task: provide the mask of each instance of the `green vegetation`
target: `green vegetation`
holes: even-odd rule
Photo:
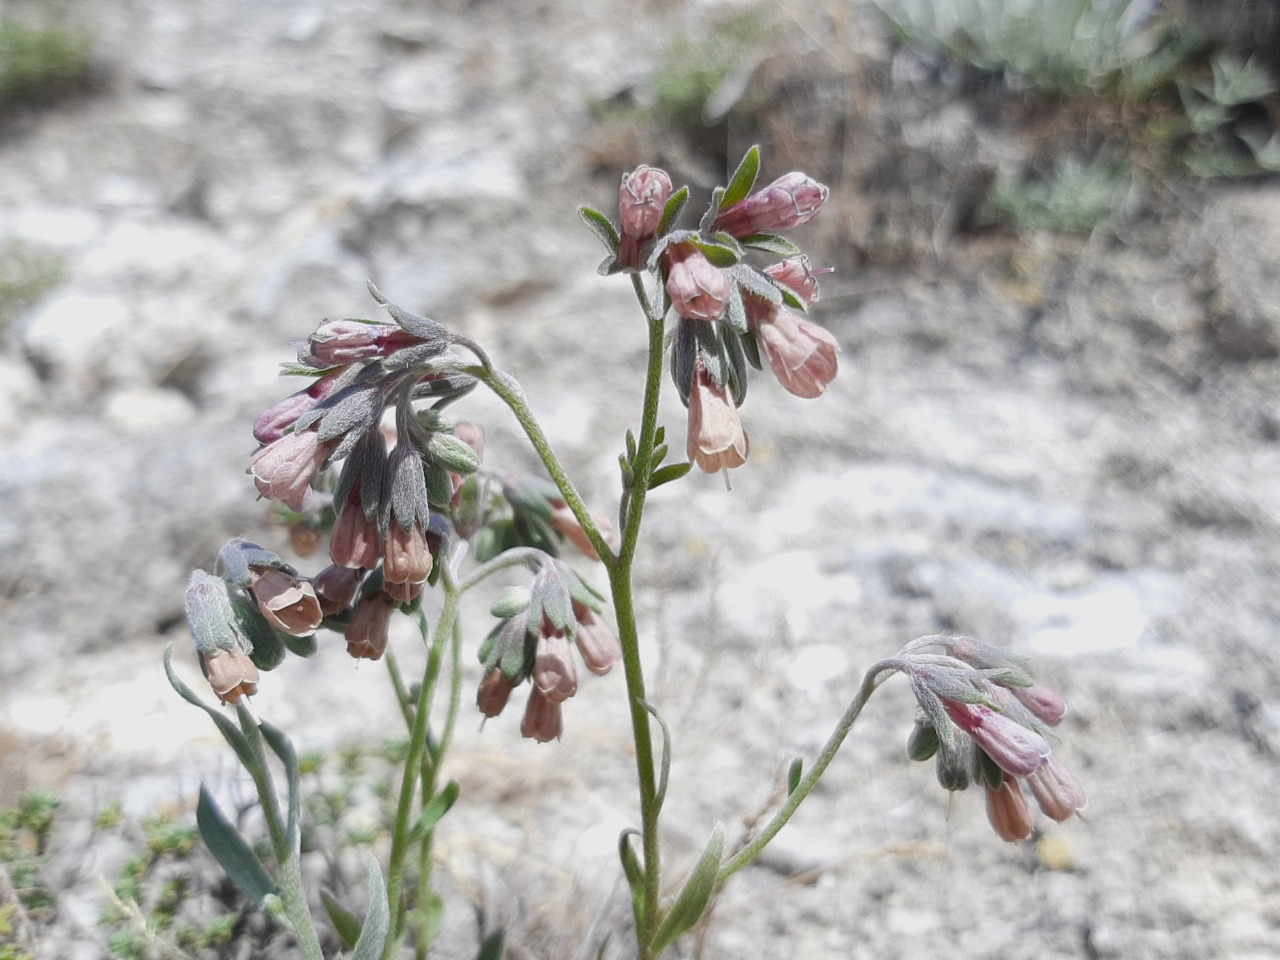
[[[86,80],[91,67],[91,41],[86,34],[54,28],[32,28],[10,18],[0,18],[0,109],[17,104],[33,105],[45,103],[64,95]]]
[[[63,281],[65,274],[65,260],[59,253],[32,245],[16,238],[0,239],[0,334],[4,331],[22,310],[34,303],[45,293]]]
[[[1044,230],[1066,233],[1087,233],[1109,220],[1120,209],[1131,182],[1127,165],[1099,157],[1086,163],[1070,156],[1047,176],[1018,181],[998,179],[984,209],[988,219],[1021,230]]]

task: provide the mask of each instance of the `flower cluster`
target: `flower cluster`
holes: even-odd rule
[[[687,187],[675,192],[668,174],[643,165],[621,180],[617,225],[587,207],[580,212],[610,251],[601,273],[653,271],[661,281],[666,302],[675,315],[671,368],[679,394],[689,410],[686,450],[689,461],[709,473],[742,466],[749,453],[749,440],[738,413],[747,392],[747,364],[761,370],[766,361],[782,387],[799,398],[818,398],[836,375],[838,346],[833,336],[804,315],[818,297],[817,280],[808,260],[781,233],[815,218],[827,199],[828,189],[802,173],[792,172],[757,190],[758,150],[752,147],[725,188],[718,188],[696,231],[671,229],[688,198]],[[759,270],[743,261],[749,250],[785,258]]]
[[[560,737],[563,727],[561,704],[577,692],[577,672],[570,645],[575,645],[589,671],[604,676],[623,655],[618,636],[597,617],[603,598],[562,562],[547,556],[541,563],[529,588],[509,591],[491,611],[499,620],[478,653],[485,672],[477,694],[477,704],[486,718],[500,714],[515,687],[527,679],[532,685],[521,726],[521,734],[543,743]]]
[[[1025,790],[1029,790],[1044,814],[1057,822],[1065,821],[1085,807],[1086,797],[1078,780],[1051,751],[1047,733],[1066,716],[1066,703],[1058,693],[1033,681],[1019,661],[996,647],[965,637],[930,636],[915,640],[885,665],[909,676],[920,712],[908,742],[908,755],[915,760],[935,759],[938,780],[947,790],[964,790],[972,783],[982,783],[986,797],[988,817],[996,833],[1007,842],[1027,839],[1034,830],[1034,817]]]

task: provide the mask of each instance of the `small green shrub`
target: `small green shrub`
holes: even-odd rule
[[[32,28],[10,18],[1,18],[0,23],[0,108],[14,104],[37,104],[47,102],[64,94],[85,80],[91,68],[91,42],[87,34],[54,28]]]
[[[1019,182],[1008,179],[998,179],[987,204],[987,218],[1019,230],[1044,230],[1067,233],[1087,233],[1110,219],[1121,205],[1121,201],[1131,182],[1127,165],[1102,157],[1085,163],[1076,158],[1068,158],[1047,176]]]

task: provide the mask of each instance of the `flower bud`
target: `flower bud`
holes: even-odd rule
[[[1067,705],[1064,698],[1059,693],[1044,685],[1036,683],[1028,687],[1011,686],[1007,688],[1019,702],[1041,721],[1050,726],[1056,726],[1061,722],[1067,711]]]
[[[1044,815],[1061,823],[1085,808],[1087,802],[1083,788],[1071,771],[1054,756],[1050,756],[1044,765],[1025,779]]]
[[[730,207],[719,212],[712,230],[726,232],[737,238],[761,232],[786,230],[810,221],[818,213],[828,196],[828,188],[800,172],[793,172],[785,175]]]
[[[931,758],[937,753],[939,746],[939,740],[936,728],[926,720],[916,720],[908,739],[907,748],[908,758],[915,761],[925,761]]]
[[[693,385],[689,399],[687,458],[705,472],[712,473],[738,467],[744,464],[749,450],[749,439],[743,428],[736,409],[723,386],[717,386],[699,357],[696,363]]]
[[[296,512],[302,512],[311,480],[323,465],[333,447],[331,442],[320,442],[316,430],[308,429],[285,435],[261,448],[251,456],[249,470],[261,497],[282,502]]]
[[[348,654],[354,658],[377,660],[383,656],[388,642],[388,626],[395,604],[394,599],[382,590],[367,596],[360,601],[344,633]]]
[[[819,397],[838,372],[838,343],[829,332],[803,315],[785,307],[770,307],[765,310],[748,310],[748,319],[751,330],[780,385],[794,396],[811,399]]]
[[[299,362],[314,367],[322,368],[346,365],[357,361],[387,356],[400,349],[419,345],[424,342],[395,325],[372,323],[346,319],[338,320],[327,319],[322,321],[310,338],[299,349]]]
[[[362,575],[360,570],[337,564],[331,564],[320,572],[312,581],[321,609],[325,616],[332,616],[346,610],[355,597]]]
[[[663,256],[667,266],[666,290],[678,315],[692,319],[717,320],[725,314],[730,293],[730,281],[723,271],[715,267],[693,243],[678,243],[668,247]]]
[[[641,268],[641,247],[655,236],[666,204],[672,192],[672,183],[668,175],[662,170],[642,165],[630,174],[624,176],[619,190],[619,213],[621,241],[618,257],[620,265],[626,268],[637,269]]]
[[[981,747],[1001,769],[1012,776],[1026,777],[1043,766],[1050,754],[1049,745],[1040,735],[984,705],[944,700],[944,706],[951,719]]]
[[[354,503],[350,499],[342,508],[335,522],[330,539],[330,556],[332,561],[339,566],[355,569],[373,569],[382,557],[383,549],[382,538],[376,521],[366,516],[359,502],[358,495]]]
[[[816,303],[819,298],[819,290],[817,278],[811,269],[809,258],[803,255],[786,259],[764,268],[763,272],[777,282],[789,288],[808,305]]]
[[[550,699],[534,686],[527,702],[524,716],[521,725],[521,735],[541,743],[557,739],[561,736],[563,728],[561,703]]]
[[[254,425],[253,435],[260,443],[267,444],[279,439],[301,414],[309,409],[317,402],[329,394],[337,380],[338,372],[336,371],[318,378],[306,388],[282,399],[259,415]]]
[[[253,568],[251,572],[251,582],[249,588],[263,615],[274,628],[291,636],[305,636],[314,632],[324,615],[312,584],[308,581],[282,570],[271,568],[261,569]]]
[[[998,836],[1006,842],[1018,842],[1030,837],[1034,828],[1034,816],[1024,793],[1017,780],[1012,777],[1005,777],[998,788],[993,789],[989,786],[985,789],[987,814],[989,821]]]
[[[487,673],[477,689],[477,706],[486,718],[491,718],[500,714],[505,707],[514,688],[517,683],[506,678],[499,669],[495,668]]]

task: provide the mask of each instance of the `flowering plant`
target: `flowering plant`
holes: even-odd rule
[[[642,673],[632,572],[649,490],[680,479],[693,467],[726,474],[747,462],[750,442],[740,417],[751,369],[769,368],[784,391],[817,399],[838,374],[837,342],[807,314],[818,298],[818,272],[784,234],[819,214],[828,190],[804,174],[790,173],[757,190],[759,152],[752,148],[693,229],[677,226],[690,194],[661,171],[643,165],[621,180],[617,221],[587,207],[579,213],[608,250],[599,273],[629,277],[647,329],[648,349],[639,430],[626,436],[617,527],[589,509],[561,465],[513,377],[495,367],[481,346],[445,326],[400,308],[369,287],[391,321],[325,320],[285,371],[312,381],[259,416],[249,470],[261,496],[279,503],[293,524],[327,532],[330,564],[309,579],[274,553],[240,539],[221,550],[216,575],[197,570],[187,591],[186,611],[202,669],[219,701],[236,709],[236,722],[202,700],[165,664],[175,689],[208,711],[257,786],[273,856],[274,876],[203,789],[196,817],[207,844],[246,895],[282,915],[309,959],[322,954],[301,872],[297,757],[289,739],[247,705],[262,676],[292,654],[314,656],[319,628],[343,633],[351,657],[385,661],[408,732],[386,870],[369,858],[370,905],[362,923],[331,899],[323,900],[334,927],[357,960],[398,957],[407,941],[423,957],[435,932],[430,886],[432,830],[458,797],[459,785],[438,780],[460,707],[461,596],[498,571],[524,568],[529,579],[493,604],[493,626],[477,651],[483,669],[475,701],[485,718],[499,714],[527,681],[521,734],[545,743],[566,735],[565,705],[578,690],[578,661],[599,676],[622,664],[634,745],[641,823],[619,837],[619,853],[630,890],[637,957],[656,958],[703,915],[716,888],[761,853],[816,785],[873,692],[894,673],[907,677],[919,707],[907,754],[917,761],[934,758],[941,786],[952,791],[980,783],[996,833],[1006,840],[1026,839],[1034,825],[1027,790],[1047,816],[1061,821],[1083,808],[1084,792],[1051,751],[1047,736],[1066,711],[1061,696],[1034,683],[1021,660],[970,638],[923,636],[871,667],[827,743],[811,764],[792,763],[785,800],[769,822],[732,850],[718,825],[679,894],[663,903],[659,821],[667,787],[671,740]],[[497,471],[483,464],[484,429],[445,417],[448,408],[478,386],[493,391],[513,413],[551,479]],[[398,610],[416,618],[429,656],[416,690],[405,683],[388,642],[388,624]],[[671,463],[658,405],[667,356],[675,388],[688,410],[684,462]],[[600,591],[561,555],[566,543],[605,570],[609,591]],[[428,628],[422,600],[431,590],[440,596],[434,631]],[[286,772],[285,804],[280,803],[267,750]]]

